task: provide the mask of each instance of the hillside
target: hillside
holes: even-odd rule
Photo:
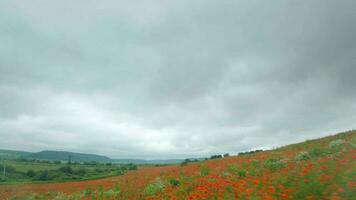
[[[10,150],[0,149],[0,158],[11,159],[13,159],[25,157],[31,155],[29,154],[33,154],[30,152],[20,151]]]
[[[17,186],[0,186],[0,197],[19,196],[26,198],[30,197],[42,200],[41,195],[31,195],[31,193],[43,193],[49,191],[44,198],[79,199],[155,199],[159,200],[166,199],[183,199],[197,200],[224,199],[228,200],[237,199],[262,199],[266,200],[283,199],[292,199],[296,200],[307,199],[312,200],[323,199],[344,200],[353,199],[356,195],[356,131],[351,131],[287,146],[273,150],[244,155],[190,163],[186,165],[176,165],[157,167],[142,167],[135,171],[124,175],[101,180],[48,184],[32,184]]]
[[[63,160],[61,161],[68,160],[70,156],[71,160],[71,161],[82,162],[90,161],[105,162],[110,162],[113,160],[108,157],[99,155],[91,154],[77,153],[62,151],[42,151],[40,152],[31,154],[25,157],[28,158],[33,159],[52,160]]]
[[[33,153],[31,152],[20,151],[12,150],[8,150],[0,149],[0,159],[30,159],[44,160],[53,161],[67,161],[71,156],[71,161],[78,162],[92,162],[90,161],[99,162],[108,162],[120,164],[126,164],[130,163],[137,164],[175,164],[179,163],[183,161],[183,159],[168,159],[156,160],[134,159],[115,159],[105,156],[94,154],[79,153],[64,151],[55,151],[47,150]]]

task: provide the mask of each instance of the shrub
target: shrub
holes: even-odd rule
[[[246,177],[246,171],[245,170],[241,170],[239,171],[238,171],[237,175],[240,177]]]
[[[204,166],[203,166],[200,171],[200,175],[202,176],[206,176],[209,175],[210,171],[210,169]]]
[[[0,178],[0,182],[4,182],[7,181],[6,177],[1,176]]]
[[[94,172],[95,171],[97,173],[103,173],[105,171],[103,169],[99,168],[95,168]]]
[[[264,167],[265,167],[270,170],[273,171],[280,169],[284,167],[285,167],[285,162],[281,161],[283,160],[272,158],[268,159],[266,162],[265,160]]]
[[[83,192],[84,196],[88,197],[92,197],[94,194],[94,192],[92,188],[91,187],[87,187]]]
[[[114,189],[109,189],[108,191],[104,192],[104,194],[105,198],[109,199],[113,197],[116,198],[120,195],[121,191],[119,187],[117,186],[116,185]]]
[[[339,148],[343,146],[344,142],[344,140],[340,139],[336,139],[338,140],[334,140],[329,143],[329,147],[333,149]]]
[[[48,170],[43,170],[45,171],[41,171],[38,175],[36,179],[37,180],[43,181],[50,180],[49,174]]]
[[[355,148],[356,148],[356,137],[353,137],[351,141],[350,140],[350,145]]]
[[[232,174],[237,175],[239,177],[246,177],[247,172],[246,171],[241,169],[240,171],[237,167],[237,166],[234,165],[230,165],[228,168],[228,172]]]
[[[186,159],[179,165],[184,166],[188,165],[189,162],[193,162],[191,160],[187,158],[188,159]]]
[[[98,190],[98,194],[97,199],[99,200],[103,200],[104,198],[104,187],[101,185],[99,185]]]
[[[36,172],[32,170],[28,170],[26,173],[27,176],[31,178],[35,177],[36,176]]]
[[[209,158],[212,159],[217,159],[222,158],[222,155],[213,155]]]
[[[137,170],[137,165],[130,163],[128,166],[128,170]]]
[[[163,191],[163,190],[165,187],[165,185],[163,181],[159,178],[157,178],[154,182],[147,185],[144,191],[144,193],[147,195],[151,195],[149,196],[157,194],[159,192]]]
[[[77,175],[81,175],[81,176],[86,174],[87,172],[88,171],[84,168],[80,168],[76,170],[73,172],[73,173]]]
[[[188,165],[188,162],[184,161],[180,164],[180,166],[184,166]]]
[[[299,161],[303,161],[311,159],[310,158],[309,154],[306,152],[300,152],[295,156],[295,160]]]
[[[173,186],[178,186],[180,184],[179,180],[175,179],[176,178],[171,178],[169,181],[169,183]]]
[[[124,171],[118,169],[116,172],[117,175],[124,175]]]
[[[264,150],[254,150],[250,151],[244,152],[239,152],[238,154],[239,156],[244,155],[254,154],[255,153],[261,152]]]
[[[323,156],[328,154],[328,151],[326,149],[322,149],[315,147],[313,148],[312,149],[308,151],[308,154],[312,157],[316,157]]]
[[[60,171],[67,174],[72,174],[73,172],[72,168],[69,166],[62,166],[64,167],[60,167],[59,170]]]
[[[233,174],[237,175],[238,171],[238,170],[237,166],[233,165],[229,165],[228,168],[228,172],[232,173]]]

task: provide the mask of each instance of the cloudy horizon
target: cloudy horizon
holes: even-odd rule
[[[0,5],[0,148],[30,151],[59,150],[106,155],[115,158],[136,158],[155,159],[201,157],[228,152],[232,154],[253,149],[266,149],[329,135],[335,133],[356,128],[356,29],[354,25],[356,3],[352,0],[272,1],[170,1],[134,1],[56,0],[52,1],[36,0],[31,1],[3,0]]]

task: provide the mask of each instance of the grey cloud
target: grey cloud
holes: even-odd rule
[[[335,131],[354,128],[356,106],[355,85],[356,68],[355,63],[356,47],[355,28],[353,24],[355,3],[351,1],[276,1],[272,2],[250,1],[198,1],[154,2],[148,1],[76,1],[34,1],[30,3],[15,1],[4,1],[0,3],[0,134],[0,148],[31,150],[53,149],[105,154],[115,157],[133,157],[156,158],[206,156],[216,153],[235,152],[257,148],[269,148],[329,134]]]

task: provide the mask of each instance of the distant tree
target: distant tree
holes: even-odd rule
[[[60,167],[59,170],[60,171],[67,174],[72,174],[73,172],[72,168],[69,166],[62,166],[64,167]]]
[[[61,164],[61,162],[59,161],[55,161],[52,163],[57,164]]]
[[[128,166],[128,170],[137,170],[137,165],[136,165],[132,163],[131,162]]]
[[[78,169],[73,171],[74,174],[81,175],[85,175],[87,172],[88,171],[84,168],[82,167]]]
[[[39,180],[44,181],[49,180],[49,174],[48,170],[43,170],[45,171],[41,171],[37,178],[37,180]]]
[[[222,155],[213,155],[209,158],[212,159],[217,159],[222,158]]]
[[[36,176],[36,172],[33,170],[28,170],[26,173],[27,176],[31,178],[35,177]]]
[[[70,155],[68,155],[68,165],[71,165],[72,156]]]
[[[230,156],[229,153],[226,153],[222,156],[225,157],[229,157]]]
[[[238,154],[239,156],[244,155],[252,154],[264,151],[262,150],[254,150],[250,151],[244,152],[239,152]]]

